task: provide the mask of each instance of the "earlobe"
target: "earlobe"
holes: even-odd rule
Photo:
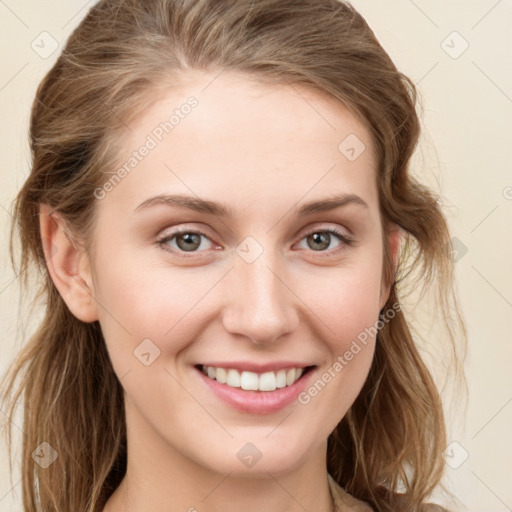
[[[400,252],[400,248],[403,234],[401,229],[397,226],[394,226],[392,230],[389,232],[388,239],[390,254],[390,258],[392,266],[392,276],[395,276],[398,265],[398,260]],[[383,280],[381,284],[380,309],[383,308],[389,297],[393,280],[389,282],[384,282],[384,274],[383,276]]]
[[[89,257],[83,248],[73,238],[71,233],[67,228],[66,221],[47,204],[40,204],[39,223],[46,263],[52,281],[73,315],[84,322],[92,322],[98,319],[96,303],[94,295]]]

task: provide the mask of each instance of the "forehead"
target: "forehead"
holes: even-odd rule
[[[129,127],[118,141],[121,148],[114,172],[124,166],[123,178],[109,195],[111,200],[116,198],[132,209],[150,195],[160,193],[191,193],[203,197],[221,196],[234,205],[235,210],[259,200],[288,198],[296,202],[306,195],[309,200],[322,192],[338,192],[364,194],[369,202],[376,199],[375,174],[376,164],[373,143],[365,124],[338,100],[323,92],[297,84],[272,84],[260,82],[244,74],[226,71],[219,73],[194,72],[181,77],[180,81],[163,87],[152,105],[131,121]]]

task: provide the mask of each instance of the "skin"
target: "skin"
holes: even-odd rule
[[[389,285],[382,281],[382,231],[375,172],[377,165],[369,130],[338,101],[320,92],[301,86],[261,84],[241,74],[225,71],[221,74],[190,72],[133,122],[123,137],[120,162],[126,161],[153,130],[192,95],[199,103],[117,186],[98,201],[92,252],[87,253],[71,243],[65,235],[63,219],[41,204],[40,224],[43,238],[57,247],[48,263],[51,277],[73,314],[85,322],[99,321],[115,371],[125,391],[128,450],[128,474],[106,505],[105,512],[179,511],[228,512],[331,510],[325,458],[328,437],[356,398],[369,372],[376,340],[369,338],[366,346],[306,405],[296,402],[275,413],[262,415],[241,412],[220,401],[203,383],[192,365],[209,361],[249,360],[259,363],[288,360],[317,365],[315,382],[364,330],[374,325],[389,295]],[[184,194],[227,204],[235,213],[231,219],[162,204],[134,211],[144,200],[162,194]],[[298,217],[295,210],[306,202],[328,198],[334,194],[356,194],[367,206],[352,202],[334,210]],[[185,252],[183,240],[158,241],[178,228],[201,230],[206,234],[193,251]],[[356,134],[367,148],[352,162],[337,147],[349,134]],[[148,367],[133,355],[143,339],[151,339],[161,353]],[[235,249],[250,235],[264,251],[252,263],[245,261]],[[354,241],[349,246],[332,234],[323,247],[306,235],[335,227]],[[251,469],[242,464],[236,454],[249,441],[263,454]],[[398,231],[389,235],[393,257],[397,257]],[[346,510],[360,510],[351,504]]]

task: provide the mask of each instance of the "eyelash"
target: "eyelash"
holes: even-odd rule
[[[193,234],[202,236],[210,240],[207,234],[198,230],[184,229],[165,236],[157,240],[157,244],[164,250],[173,254],[178,254],[184,257],[193,257],[193,255],[204,251],[191,251],[188,253],[179,249],[171,249],[167,243],[177,237],[184,234]],[[353,240],[343,233],[333,228],[329,228],[325,229],[319,229],[313,230],[305,234],[300,240],[301,241],[310,235],[318,233],[328,233],[337,237],[342,243],[337,248],[329,250],[315,251],[311,250],[311,252],[320,253],[337,254],[353,244]]]

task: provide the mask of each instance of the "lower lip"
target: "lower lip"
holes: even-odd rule
[[[203,381],[216,396],[234,408],[242,412],[254,414],[270,414],[281,410],[292,403],[297,400],[298,395],[303,391],[315,370],[315,368],[311,369],[297,380],[293,385],[271,391],[262,391],[244,390],[240,388],[234,388],[219,382],[205,375],[201,370],[194,368],[199,374]]]

